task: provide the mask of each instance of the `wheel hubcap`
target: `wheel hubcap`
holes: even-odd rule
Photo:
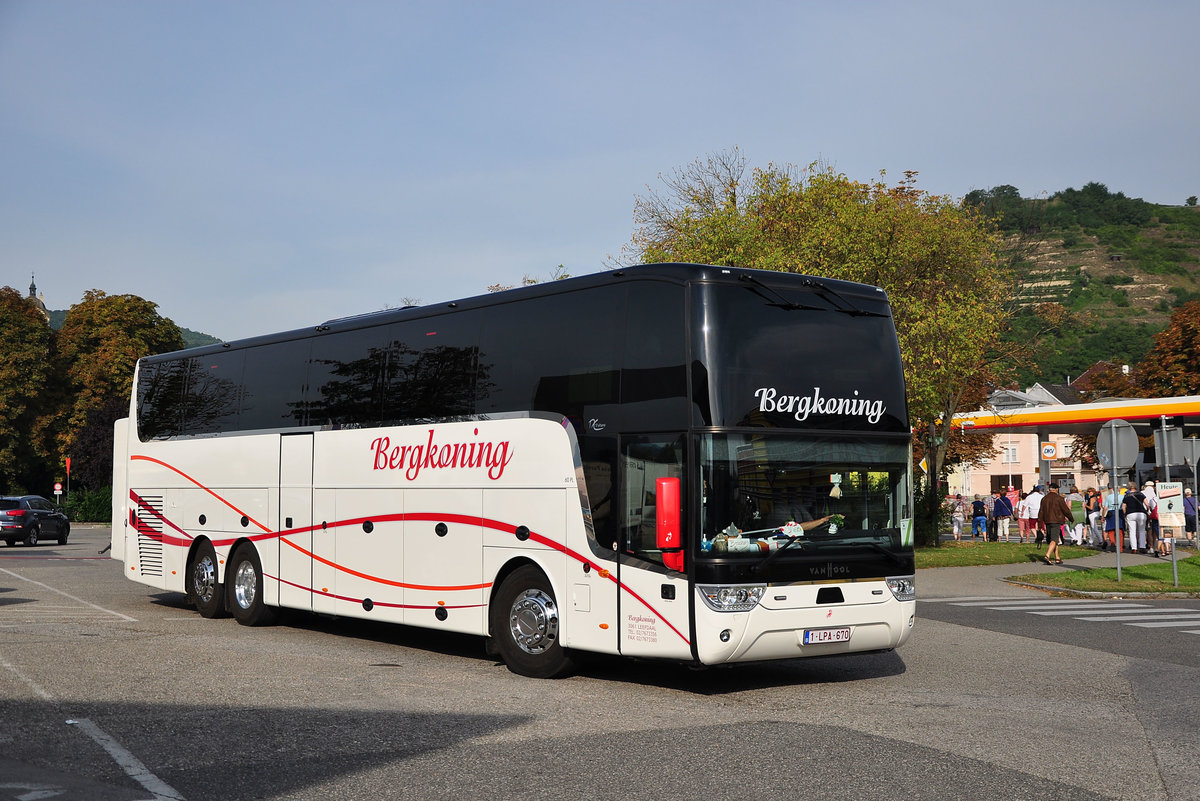
[[[215,593],[216,582],[215,578],[216,574],[215,563],[207,556],[197,561],[193,569],[194,590],[198,599],[205,603],[211,601]]]
[[[252,563],[243,560],[237,568],[234,583],[234,591],[235,601],[241,609],[249,609],[254,603],[257,590],[257,575]]]
[[[529,589],[520,594],[514,601],[510,614],[510,629],[513,639],[522,650],[532,655],[541,654],[553,645],[557,638],[558,626],[558,612],[553,598],[541,589]]]

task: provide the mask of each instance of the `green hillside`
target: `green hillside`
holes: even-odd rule
[[[998,218],[1005,233],[1018,280],[1016,313],[1009,336],[1011,343],[1037,342],[1034,362],[1019,370],[1018,381],[1024,387],[1036,381],[1065,383],[1101,359],[1132,364],[1143,358],[1177,306],[1200,297],[1200,209],[1194,205],[1176,206],[1157,205],[1109,191],[1103,184],[1089,183],[1082,190],[1066,189],[1046,199],[1024,199],[1011,185],[971,193],[964,199]],[[1067,322],[1047,334],[1045,319],[1037,313],[1040,304],[1059,304],[1072,314]]]

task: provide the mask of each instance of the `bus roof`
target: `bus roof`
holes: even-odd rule
[[[625,267],[453,300],[424,305],[382,310],[328,320],[314,326],[187,349],[186,353],[199,355],[229,349],[303,338],[318,333],[364,328],[455,311],[488,307],[528,298],[547,296],[609,285],[616,281],[656,280],[682,284],[699,281],[730,282],[746,279],[784,287],[793,286],[798,290],[815,291],[814,285],[828,287],[841,297],[869,299],[874,303],[887,302],[886,292],[878,287],[843,280],[774,271],[684,263],[663,263]],[[184,350],[144,357],[151,361],[178,358]]]

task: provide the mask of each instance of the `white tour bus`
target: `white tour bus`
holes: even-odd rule
[[[617,270],[431,306],[384,311],[295,331],[143,358],[137,367],[128,418],[116,423],[112,553],[132,580],[186,595],[204,617],[231,614],[244,625],[268,624],[284,608],[478,634],[518,673],[545,678],[566,672],[576,650],[709,664],[887,650],[905,643],[915,622],[910,436],[900,355],[886,294],[871,286],[771,272],[672,263]]]

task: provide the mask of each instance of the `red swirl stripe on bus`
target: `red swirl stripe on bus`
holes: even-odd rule
[[[245,513],[218,493],[177,468],[158,459],[142,455],[131,455],[131,461],[144,461],[159,465],[190,482],[260,529],[263,533],[246,537],[240,536],[222,540],[212,539],[214,546],[228,546],[243,538],[255,541],[278,538],[284,543],[306,555],[341,572],[384,585],[413,589],[440,591],[472,590],[490,587],[491,583],[477,585],[441,586],[407,584],[359,572],[325,559],[287,539],[289,535],[312,532],[345,526],[358,526],[366,522],[439,521],[473,525],[516,536],[518,525],[476,516],[453,514],[442,515],[426,512],[407,514],[401,513],[363,517],[278,531],[273,531]],[[690,640],[639,594],[619,581],[612,571],[594,562],[565,545],[530,530],[527,539],[562,553],[594,570],[637,601],[666,625],[689,646]],[[142,510],[150,513],[172,529],[182,534],[183,539],[147,529],[146,534],[174,546],[188,546],[194,538],[159,512],[149,506],[131,489],[129,498]],[[143,526],[135,519],[135,529],[142,534]],[[300,589],[318,593],[315,588],[305,588],[292,584]]]

